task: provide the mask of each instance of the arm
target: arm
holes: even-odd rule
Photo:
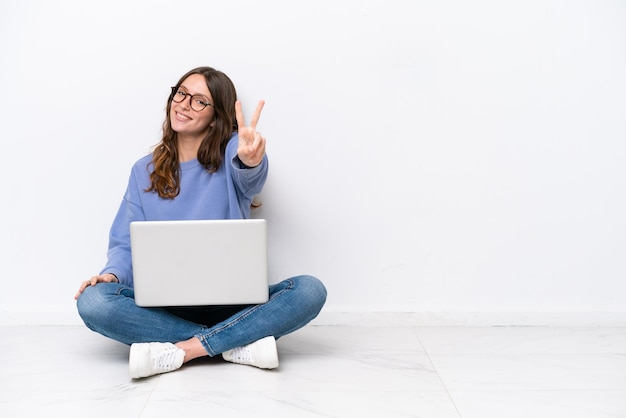
[[[92,276],[89,280],[83,281],[75,297],[76,300],[87,286],[93,286],[101,282],[115,282],[124,284],[132,287],[133,282],[132,275],[132,267],[130,247],[130,222],[137,220],[146,220],[142,207],[132,201],[139,202],[138,195],[139,190],[137,184],[136,178],[133,171],[130,177],[128,186],[110,230],[107,264],[98,275]]]
[[[131,253],[130,242],[130,223],[134,221],[145,220],[142,208],[138,205],[131,202],[132,195],[127,191],[111,227],[109,237],[109,245],[107,255],[107,263],[100,273],[101,276],[108,273],[115,275],[120,283],[132,287],[133,282]]]

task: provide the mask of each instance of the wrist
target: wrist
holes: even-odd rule
[[[261,164],[259,163],[255,165],[250,165],[245,162],[240,158],[239,157],[240,163],[240,167],[243,169],[249,169],[257,167],[259,167],[257,166]]]

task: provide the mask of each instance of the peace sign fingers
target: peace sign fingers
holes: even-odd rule
[[[242,109],[242,105],[239,100],[235,102],[236,118],[237,122],[240,132],[244,128],[251,129],[256,132],[256,127],[261,114],[261,112],[264,106],[265,102],[264,100],[260,100],[257,105],[252,117],[249,127],[246,127]]]
[[[239,140],[237,153],[240,160],[248,167],[255,167],[261,163],[265,154],[265,138],[255,129],[259,120],[265,102],[261,99],[258,103],[253,115],[249,126],[245,126],[245,120],[243,115],[242,106],[240,101],[236,101],[235,106]]]

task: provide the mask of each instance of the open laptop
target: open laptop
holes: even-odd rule
[[[269,298],[267,271],[266,221],[262,219],[240,220],[141,221],[130,223],[131,250],[136,305],[144,307],[257,304],[267,302]]]

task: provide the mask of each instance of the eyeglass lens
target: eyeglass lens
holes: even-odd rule
[[[210,105],[206,97],[201,95],[192,95],[184,90],[180,88],[177,89],[173,88],[175,91],[172,100],[178,103],[183,102],[189,95],[191,98],[191,108],[196,111],[200,111]]]

